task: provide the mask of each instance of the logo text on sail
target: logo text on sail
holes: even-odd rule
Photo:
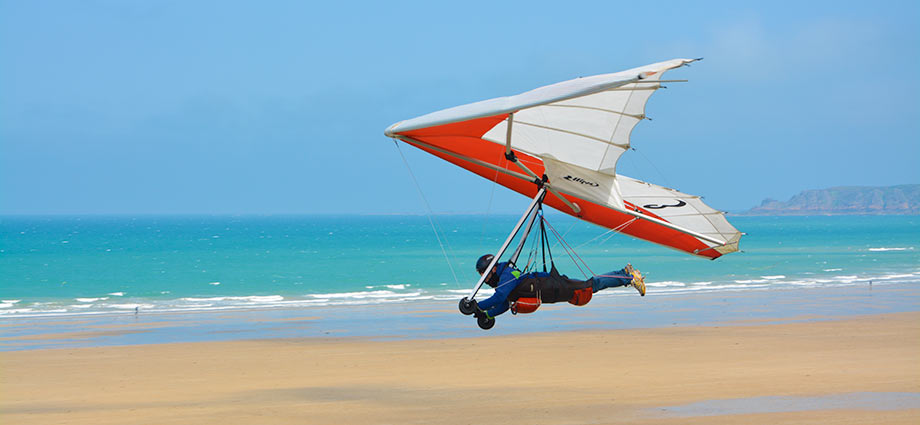
[[[584,179],[579,177],[576,177],[569,175],[562,177],[566,180],[577,182],[581,184],[597,187],[599,186],[599,184],[595,182],[588,181]]]

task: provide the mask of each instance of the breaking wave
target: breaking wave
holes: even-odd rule
[[[385,284],[366,286],[366,290],[323,293],[307,293],[299,295],[266,295],[187,297],[172,299],[132,297],[119,292],[110,293],[105,296],[71,298],[54,301],[34,301],[14,299],[0,300],[0,318],[112,314],[159,313],[280,308],[369,305],[391,303],[428,302],[453,302],[470,294],[470,288],[455,289],[437,284],[427,287],[415,284]],[[777,289],[866,285],[871,282],[875,285],[920,283],[920,270],[912,272],[837,275],[827,274],[822,276],[809,273],[798,276],[777,275],[755,276],[748,278],[688,282],[668,280],[658,281],[647,277],[648,294],[654,296],[709,292],[763,290]],[[600,292],[595,296],[635,296],[634,292],[620,288]],[[476,296],[481,299],[493,295],[494,289],[484,286]],[[832,272],[838,269],[827,269]]]

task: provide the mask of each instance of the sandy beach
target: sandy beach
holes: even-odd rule
[[[920,311],[797,323],[559,332],[462,338],[374,341],[357,338],[312,338],[184,343],[1,352],[0,421],[5,424],[247,423],[260,424],[291,423],[538,423],[542,424],[623,423],[658,424],[675,423],[916,423],[920,420]]]

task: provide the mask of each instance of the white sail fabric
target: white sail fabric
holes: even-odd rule
[[[516,112],[513,116],[511,145],[515,149],[540,157],[549,157],[614,176],[618,157],[630,147],[630,133],[638,122],[645,118],[645,106],[650,95],[660,86],[657,82],[660,73],[639,83],[625,84],[599,93],[533,107]],[[502,144],[506,143],[507,121],[503,121],[484,134],[483,139]]]
[[[737,251],[741,233],[728,222],[723,212],[715,210],[704,203],[700,197],[680,192],[676,190],[649,183],[622,175],[616,177],[619,192],[623,199],[636,206],[641,207],[676,225],[686,228],[715,239],[725,241],[723,246],[704,241],[708,245],[720,253],[727,253]]]
[[[494,144],[504,146],[510,140],[510,147],[515,151],[540,160],[527,163],[546,174],[553,193],[566,202],[566,212],[588,221],[612,228],[629,225],[621,218],[631,216],[649,223],[623,231],[637,237],[709,258],[736,251],[741,234],[725,219],[724,214],[707,206],[698,197],[616,174],[617,160],[630,146],[630,135],[637,123],[645,118],[645,106],[652,93],[661,87],[662,75],[667,71],[696,61],[692,59],[673,59],[620,72],[576,79],[538,88],[518,95],[493,99],[446,109],[394,124],[385,131],[386,135],[453,158],[461,166],[496,181],[503,179],[498,173],[484,173],[483,169],[501,171],[515,178],[531,179],[511,169],[514,163],[506,161]],[[622,213],[610,215],[604,210],[577,207],[580,199]],[[523,158],[517,165],[528,168]],[[680,232],[694,239],[674,233]],[[567,200],[563,195],[575,197]]]
[[[514,149],[536,156],[550,158],[614,176],[617,159],[630,145],[629,136],[636,124],[645,117],[645,105],[651,94],[660,86],[658,82],[664,72],[695,61],[691,59],[674,59],[625,71],[571,80],[535,89],[519,95],[493,99],[443,110],[395,124],[386,130],[387,136],[422,128],[514,112],[511,144]],[[508,121],[503,121],[488,131],[482,139],[505,145]]]
[[[714,209],[703,203],[700,197],[621,175],[613,176],[544,157],[544,162],[546,173],[554,188],[562,192],[602,205],[614,206],[621,211],[626,209],[624,200],[635,206],[643,208],[673,224],[696,232],[716,240],[725,241],[723,246],[702,240],[709,246],[721,253],[735,252],[741,235],[727,220],[723,212]]]
[[[616,177],[553,159],[548,157],[544,157],[545,172],[554,189],[602,205],[615,206],[620,210],[624,209],[623,200],[618,189]]]

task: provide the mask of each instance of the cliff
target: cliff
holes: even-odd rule
[[[920,184],[912,184],[884,187],[868,187],[850,186],[836,187],[825,189],[803,191],[785,202],[769,199],[764,200],[760,205],[740,214],[741,215],[834,215],[857,214],[920,214]]]

